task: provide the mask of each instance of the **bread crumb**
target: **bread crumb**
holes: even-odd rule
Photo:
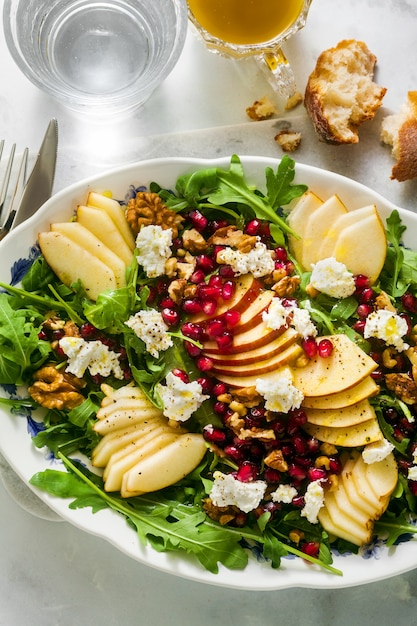
[[[400,182],[412,179],[417,177],[417,91],[409,91],[406,100],[400,108],[398,113],[387,116],[383,119],[381,127],[381,141],[386,144],[392,146],[392,156],[398,162],[392,167],[391,179],[395,179]]]
[[[288,152],[292,152],[296,150],[299,146],[301,142],[302,137],[300,132],[293,131],[289,130],[282,130],[274,137],[275,141],[279,144],[283,151]]]
[[[374,71],[377,59],[370,51],[364,42],[355,40],[342,40],[336,47],[323,51],[317,59],[316,67],[310,75],[307,84],[304,99],[306,109],[313,123],[316,133],[321,141],[332,144],[355,144],[359,142],[359,127],[365,121],[373,119],[382,102],[387,89],[378,85],[373,81]]]
[[[296,93],[289,97],[287,101],[285,106],[285,110],[290,110],[294,108],[303,102],[303,95],[299,92],[297,91]]]
[[[265,120],[270,118],[277,113],[276,107],[270,100],[267,95],[259,100],[256,100],[251,106],[246,108],[246,112],[250,119],[257,121]]]

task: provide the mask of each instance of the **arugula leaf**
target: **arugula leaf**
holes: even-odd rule
[[[0,294],[0,383],[20,385],[24,383],[31,372],[41,366],[46,359],[51,350],[50,344],[39,339],[38,335],[39,327],[35,324],[40,315],[31,309],[24,309],[16,310],[10,306],[10,300],[8,294]]]

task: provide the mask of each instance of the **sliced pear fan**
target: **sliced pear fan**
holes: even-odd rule
[[[398,478],[398,471],[396,462],[392,452],[382,461],[369,464],[365,463],[360,452],[356,450],[342,456],[343,468],[336,485],[325,492],[324,505],[319,512],[318,517],[324,529],[331,535],[344,539],[358,546],[368,543],[372,538],[375,520],[379,519],[386,509],[391,495],[395,488]]]
[[[160,410],[155,407],[138,387],[127,385],[116,390],[108,385],[103,385],[102,389],[106,395],[98,412],[94,430],[103,436],[91,454],[93,466],[104,468],[103,475],[105,491],[120,491],[122,498],[155,491],[171,485],[187,475],[200,463],[207,449],[202,435],[190,433],[178,426],[172,426]]]

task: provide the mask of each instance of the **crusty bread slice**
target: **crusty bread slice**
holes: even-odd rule
[[[381,140],[392,147],[392,156],[397,160],[396,164],[392,167],[391,179],[395,179],[401,182],[417,177],[417,91],[409,91],[406,102],[401,107],[398,113],[387,116],[383,119],[381,127]]]
[[[358,129],[364,121],[372,119],[382,103],[387,88],[379,86],[373,81],[376,58],[370,51],[364,42],[355,40],[342,40],[336,47],[323,51],[318,58],[315,68],[309,77],[305,93],[304,102],[307,111],[313,122],[317,134],[320,140],[332,144],[354,144],[359,142]]]

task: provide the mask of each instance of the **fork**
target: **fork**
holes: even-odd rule
[[[0,176],[2,176],[0,195],[0,241],[9,230],[10,225],[9,221],[13,220],[14,216],[14,207],[21,197],[26,181],[28,157],[29,152],[27,146],[19,158],[16,155],[16,143],[11,146],[8,158],[3,160],[3,154],[5,146],[5,140],[0,140]],[[17,168],[13,166],[17,160],[18,162]]]

